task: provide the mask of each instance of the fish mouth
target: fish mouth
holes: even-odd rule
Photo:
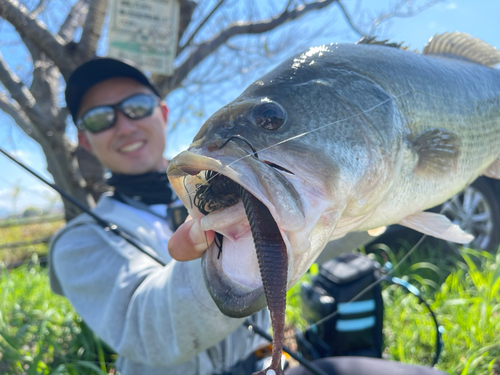
[[[199,220],[203,230],[213,230],[217,233],[215,241],[202,256],[202,267],[207,290],[223,314],[233,317],[245,317],[265,307],[266,301],[255,248],[249,222],[238,191],[244,189],[255,197],[267,207],[277,225],[286,245],[289,262],[288,269],[293,268],[293,251],[286,235],[291,231],[299,231],[305,224],[305,216],[300,198],[294,187],[283,175],[291,172],[274,163],[256,159],[237,146],[229,145],[224,150],[224,155],[200,149],[186,151],[180,154],[169,163],[168,173],[172,186],[195,220]]]

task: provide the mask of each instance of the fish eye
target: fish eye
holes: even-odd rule
[[[251,116],[253,121],[259,126],[267,130],[271,130],[271,131],[279,129],[284,123],[286,119],[286,113],[284,109],[278,104],[274,102],[267,102],[259,105],[254,108]]]

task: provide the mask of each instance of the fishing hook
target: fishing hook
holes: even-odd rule
[[[44,178],[39,174],[12,156],[0,147],[0,152],[35,177],[53,189],[63,197],[96,220],[98,224],[102,226],[105,231],[110,231],[119,236],[143,253],[151,258],[161,265],[166,267],[166,263],[161,259],[148,251],[128,233],[118,228],[118,226],[109,222],[108,222],[93,212],[80,202],[64,191]],[[317,375],[326,375],[323,371],[317,368],[299,354],[292,351],[285,347],[286,351],[301,364]],[[262,337],[271,342],[273,341],[264,331],[256,326],[248,319],[243,322],[247,327],[252,326],[254,332],[258,334]],[[239,136],[235,138],[241,139],[249,145],[256,155],[255,150],[247,140]],[[233,137],[231,137],[220,147],[222,147]]]
[[[219,148],[220,149],[222,149],[229,141],[233,139],[233,138],[238,139],[244,142],[250,147],[253,152],[253,154],[258,160],[259,158],[256,150],[248,140],[244,137],[238,134],[234,135],[232,135],[225,140],[224,141]]]

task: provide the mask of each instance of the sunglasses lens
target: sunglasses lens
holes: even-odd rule
[[[83,116],[82,121],[85,128],[89,131],[94,133],[99,132],[105,130],[109,128],[113,125],[114,121],[115,115],[113,108],[106,106],[97,107],[90,110]]]
[[[159,98],[153,95],[143,94],[139,94],[128,98],[114,105],[106,105],[93,108],[86,112],[81,119],[77,121],[77,126],[82,129],[85,129],[93,133],[97,133],[109,129],[114,125],[116,117],[115,108],[120,111],[126,116],[131,119],[140,119],[151,115],[156,107],[159,103]]]
[[[150,115],[158,104],[153,95],[140,94],[129,98],[122,102],[120,108],[125,114],[127,116],[132,119],[138,119],[143,118]]]

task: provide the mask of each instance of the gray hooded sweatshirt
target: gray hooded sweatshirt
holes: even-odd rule
[[[132,235],[168,265],[162,266],[118,236],[102,229],[89,215],[83,214],[72,221],[54,236],[49,247],[50,278],[53,291],[67,297],[88,326],[119,355],[116,366],[122,375],[143,374],[153,375],[166,374],[216,374],[226,371],[237,362],[245,358],[265,342],[242,325],[243,319],[230,318],[221,313],[211,298],[204,284],[200,260],[177,262],[170,257],[166,244],[172,233],[165,221],[151,213],[119,202],[105,195],[101,199],[94,210],[96,214],[115,224]],[[251,317],[254,323],[260,327],[269,328],[269,312],[265,309]]]

